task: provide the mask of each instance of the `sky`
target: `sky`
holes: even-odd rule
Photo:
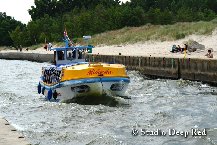
[[[23,23],[27,24],[31,19],[31,17],[28,12],[28,8],[29,10],[34,4],[34,0],[0,0],[0,12],[6,12],[6,15],[9,16],[10,16],[17,20],[22,22]],[[130,0],[120,0],[124,2],[128,1]]]

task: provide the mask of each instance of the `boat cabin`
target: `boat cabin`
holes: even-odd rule
[[[86,46],[74,46],[70,47],[54,48],[50,50],[54,50],[54,59],[55,65],[62,65],[74,63],[79,62],[85,62],[85,54],[94,47],[90,45]]]

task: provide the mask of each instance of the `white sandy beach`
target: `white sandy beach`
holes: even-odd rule
[[[170,52],[173,44],[178,45],[179,45],[184,48],[184,42],[188,41],[190,39],[196,41],[201,44],[205,45],[206,50],[198,50],[195,52],[187,53],[186,58],[197,58],[206,59],[205,53],[206,54],[207,53],[207,49],[211,48],[215,51],[213,52],[214,58],[212,59],[217,59],[217,30],[213,31],[212,35],[207,36],[201,35],[191,35],[183,39],[182,39],[175,41],[166,41],[162,42],[158,41],[148,41],[140,43],[132,44],[117,45],[107,46],[95,46],[95,48],[93,48],[93,54],[112,55],[119,55],[120,52],[122,54],[120,55],[135,56],[141,56],[162,57],[166,57],[183,58],[185,54],[181,54],[180,52],[176,53],[172,53]],[[26,51],[24,47],[22,53],[54,53],[51,51],[47,51],[42,47],[40,47],[39,49]],[[0,52],[15,52],[15,50],[4,50]]]

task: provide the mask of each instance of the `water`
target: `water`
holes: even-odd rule
[[[127,94],[132,99],[126,100],[119,98],[114,98],[118,103],[117,107],[111,107],[107,105],[80,105],[76,103],[66,104],[45,101],[43,97],[37,94],[37,87],[38,81],[41,71],[41,67],[47,65],[46,63],[39,63],[24,61],[18,61],[0,60],[0,75],[0,115],[8,120],[17,129],[21,131],[30,143],[44,145],[102,145],[106,144],[117,145],[192,145],[210,145],[217,144],[217,88],[199,82],[195,82],[180,80],[148,80],[141,76],[138,72],[130,71],[128,73],[131,78],[131,82]],[[168,129],[190,132],[190,128],[207,129],[207,136],[197,137],[193,137],[190,135],[186,138],[182,136],[168,136]],[[165,136],[141,136],[141,129],[155,131],[158,129],[167,133]],[[132,129],[139,129],[139,135],[135,136],[132,135]]]

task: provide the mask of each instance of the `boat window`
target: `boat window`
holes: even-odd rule
[[[69,60],[76,59],[76,50],[67,50],[67,59]]]
[[[59,60],[64,60],[64,51],[57,51],[58,59]]]

